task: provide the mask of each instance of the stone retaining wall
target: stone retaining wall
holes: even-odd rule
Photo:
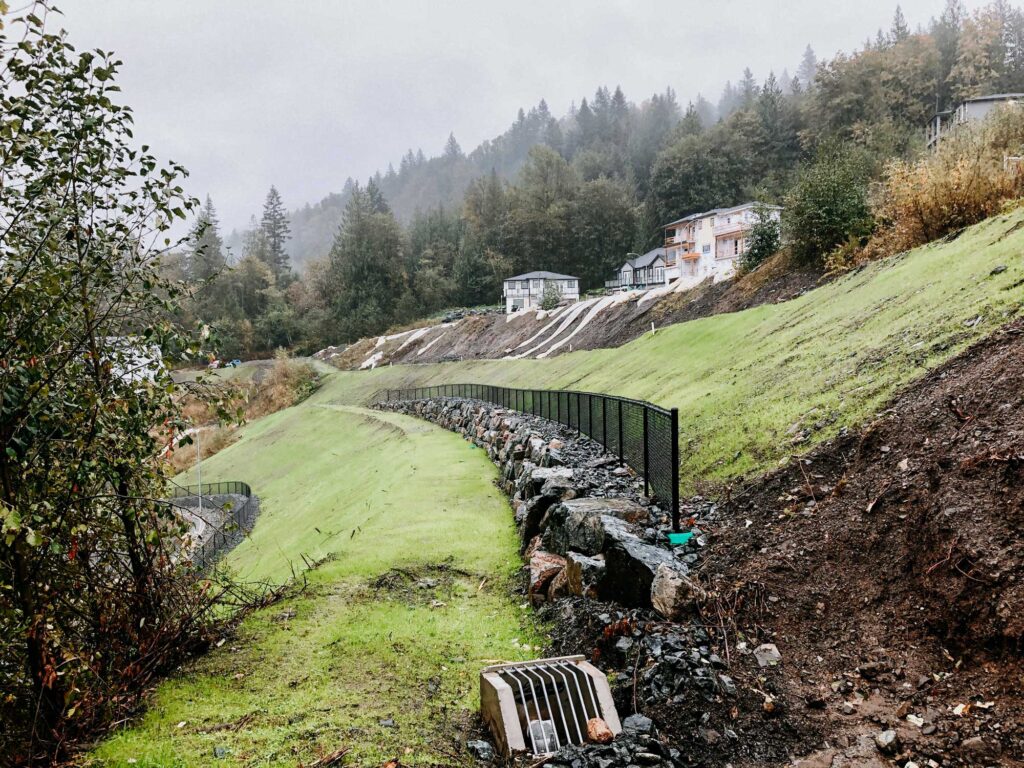
[[[378,408],[417,416],[456,432],[484,450],[501,471],[499,485],[511,499],[524,554],[530,565],[530,599],[537,603],[577,594],[617,602],[630,607],[653,607],[668,618],[679,618],[700,594],[700,588],[689,579],[689,565],[697,556],[689,549],[667,547],[667,534],[671,529],[670,515],[643,496],[643,481],[597,443],[558,423],[484,402],[459,398],[437,398],[379,404]]]

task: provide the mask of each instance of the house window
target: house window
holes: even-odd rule
[[[655,269],[654,276],[655,282],[662,282],[664,279],[664,269],[659,267]]]
[[[738,255],[739,253],[740,240],[736,238],[733,242],[734,248],[734,255]]]
[[[707,254],[711,253],[711,246],[710,244],[706,244],[702,246],[702,253]]]
[[[532,291],[538,293],[542,291],[543,280],[535,279],[531,281],[532,283]]]

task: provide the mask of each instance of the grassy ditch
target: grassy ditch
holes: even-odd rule
[[[509,507],[493,483],[495,469],[482,452],[454,435],[409,417],[305,402],[244,426],[239,441],[203,463],[204,479],[245,479],[261,494],[262,515],[252,535],[228,556],[226,563],[244,579],[284,580],[306,560],[328,559],[309,574],[305,592],[257,613],[242,624],[237,635],[160,686],[141,721],[113,735],[89,756],[94,766],[296,765],[341,748],[351,748],[349,764],[377,764],[395,756],[410,764],[470,764],[458,738],[470,727],[477,704],[477,673],[488,661],[530,657],[540,642],[529,613],[509,598],[509,580],[520,563]]]
[[[1019,314],[1024,296],[1024,210],[968,228],[962,235],[871,264],[792,301],[682,323],[656,331],[619,348],[572,353],[548,360],[476,361],[432,365],[387,367],[365,372],[344,372],[333,377],[314,399],[320,402],[364,403],[376,389],[458,382],[474,382],[538,388],[571,388],[626,395],[680,408],[682,478],[685,491],[759,471],[871,417],[895,391]]]

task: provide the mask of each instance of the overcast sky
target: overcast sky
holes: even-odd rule
[[[124,63],[119,79],[126,102],[136,110],[136,136],[163,157],[179,161],[191,170],[191,192],[213,197],[226,231],[245,225],[250,214],[259,211],[268,186],[275,183],[291,209],[340,189],[346,177],[365,178],[414,147],[436,155],[452,131],[466,151],[507,129],[518,111],[545,99],[557,117],[599,85],[620,86],[633,102],[671,85],[683,105],[700,92],[715,103],[726,79],[736,80],[746,65],[759,79],[787,67],[793,73],[807,42],[821,58],[858,47],[881,26],[889,28],[895,0],[720,0],[713,2],[594,0],[409,0],[363,1],[291,0],[57,0],[75,46],[116,50]],[[945,0],[902,0],[902,8],[912,29],[941,13]]]

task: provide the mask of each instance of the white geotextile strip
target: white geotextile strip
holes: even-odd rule
[[[369,368],[375,368],[382,358],[384,353],[383,350],[376,352],[368,358],[360,365],[360,371]]]
[[[539,359],[544,358],[566,344],[594,319],[597,315],[605,309],[615,304],[620,303],[615,296],[610,296],[602,299],[594,306],[568,336],[553,345],[548,350],[536,356]]]
[[[598,299],[589,299],[575,304],[562,320],[556,330],[548,337],[525,352],[510,358],[511,359],[520,359],[532,355],[551,343],[583,313],[587,309],[600,300]]]
[[[396,352],[400,352],[413,342],[422,337],[433,330],[434,326],[429,326],[417,330],[407,339],[403,342]]]
[[[417,356],[421,356],[442,338],[446,335],[447,331],[443,330],[439,335],[429,342],[419,350],[417,352]]]

